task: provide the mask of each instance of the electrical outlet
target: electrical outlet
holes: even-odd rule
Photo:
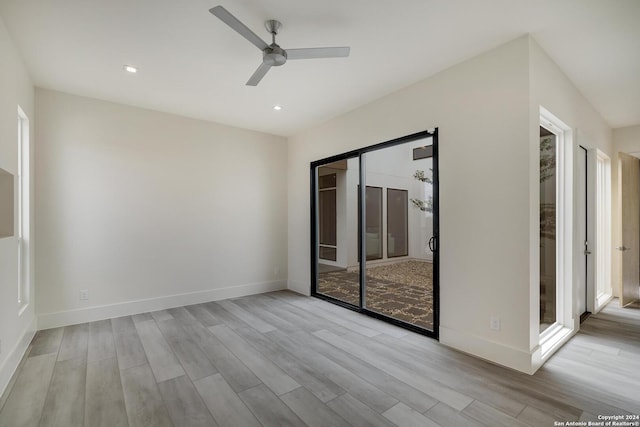
[[[501,324],[500,319],[501,318],[492,316],[491,318],[490,316],[490,329],[492,330],[499,331],[501,328]]]
[[[89,291],[87,290],[80,290],[80,299],[81,301],[85,301],[89,299]]]

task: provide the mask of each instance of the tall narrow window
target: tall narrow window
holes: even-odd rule
[[[330,173],[318,177],[319,186],[319,258],[333,261],[337,261],[337,226],[336,203],[336,173]]]
[[[556,285],[556,205],[557,181],[556,172],[557,150],[557,135],[541,126],[540,131],[540,333],[556,322],[556,298],[557,294]]]
[[[30,277],[29,240],[30,231],[29,226],[30,222],[29,189],[29,121],[23,110],[18,105],[17,135],[18,133],[18,174],[17,179],[18,195],[18,265],[18,301],[21,313],[29,302]]]
[[[365,198],[366,202],[366,260],[372,260],[381,259],[383,252],[382,246],[383,242],[382,215],[382,187],[366,186]]]
[[[611,222],[610,208],[611,204],[610,185],[610,159],[598,149],[596,163],[596,262],[596,310],[606,303],[611,295],[610,278],[611,266],[611,242],[610,238]]]
[[[387,256],[390,258],[404,256],[408,256],[408,191],[404,190],[388,188],[387,191]]]
[[[573,305],[574,298],[573,283],[574,258],[573,244],[574,240],[573,195],[573,161],[574,151],[572,129],[545,109],[540,106],[539,149],[539,241],[540,245],[539,258],[539,302],[539,322],[541,355],[544,361],[573,329],[575,324]]]

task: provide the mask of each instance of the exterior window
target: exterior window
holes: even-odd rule
[[[541,126],[540,131],[540,333],[556,322],[556,299],[557,294],[556,287],[556,190],[557,183],[556,174],[556,163],[557,135]]]
[[[337,223],[336,206],[337,202],[336,197],[336,173],[319,176],[319,193],[318,197],[319,209],[319,258],[333,261],[337,261]]]
[[[610,211],[611,201],[610,189],[611,187],[610,180],[611,172],[610,159],[598,149],[597,153],[596,166],[596,247],[595,251],[596,259],[596,312],[610,299],[612,291],[609,278],[611,273],[611,242],[610,238],[611,222],[611,215]]]
[[[387,256],[390,258],[404,256],[408,256],[408,191],[388,188],[387,191]]]
[[[539,147],[539,239],[540,244],[539,259],[539,324],[541,355],[544,360],[569,336],[575,325],[573,305],[574,297],[573,285],[574,278],[573,273],[575,256],[573,249],[574,237],[573,198],[573,185],[574,179],[573,162],[574,150],[572,129],[547,110],[540,106]]]
[[[382,239],[383,233],[382,226],[383,222],[382,215],[382,188],[379,187],[367,186],[365,195],[366,201],[366,259],[369,260],[381,259],[383,254],[382,245]]]
[[[29,303],[30,276],[29,237],[30,212],[29,201],[29,121],[23,110],[18,105],[17,136],[18,134],[18,169],[17,182],[18,192],[17,196],[18,200],[18,234],[17,238],[18,244],[18,303],[20,307],[20,313],[22,313]]]

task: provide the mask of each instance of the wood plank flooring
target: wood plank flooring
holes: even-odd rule
[[[38,332],[4,396],[0,400],[0,427],[39,426],[219,426],[223,427],[342,426],[553,426],[555,421],[597,421],[599,415],[640,415],[640,308],[619,308],[616,301],[584,323],[580,332],[533,376],[518,373],[446,348],[434,340],[388,325],[378,320],[330,305],[326,302],[283,291],[148,313]]]

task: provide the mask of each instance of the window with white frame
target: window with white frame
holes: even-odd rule
[[[595,275],[596,281],[596,311],[598,311],[603,304],[607,302],[611,295],[610,275],[611,273],[611,241],[610,237],[611,223],[611,214],[610,210],[611,202],[610,184],[611,170],[611,165],[609,157],[599,150],[597,150],[596,169],[596,245],[595,252],[596,258],[595,267],[596,271]]]
[[[21,314],[28,305],[30,298],[29,292],[30,288],[30,259],[29,254],[30,230],[29,225],[30,209],[29,202],[30,198],[29,191],[30,186],[29,183],[29,120],[23,110],[18,105],[17,123],[18,145],[18,167],[17,184],[18,190],[17,194],[18,204],[18,234],[17,238],[18,246],[18,302]]]
[[[573,293],[572,289],[573,253],[573,164],[572,131],[568,126],[547,110],[541,107],[540,112],[540,340],[543,356],[559,342],[572,327],[572,309]]]

